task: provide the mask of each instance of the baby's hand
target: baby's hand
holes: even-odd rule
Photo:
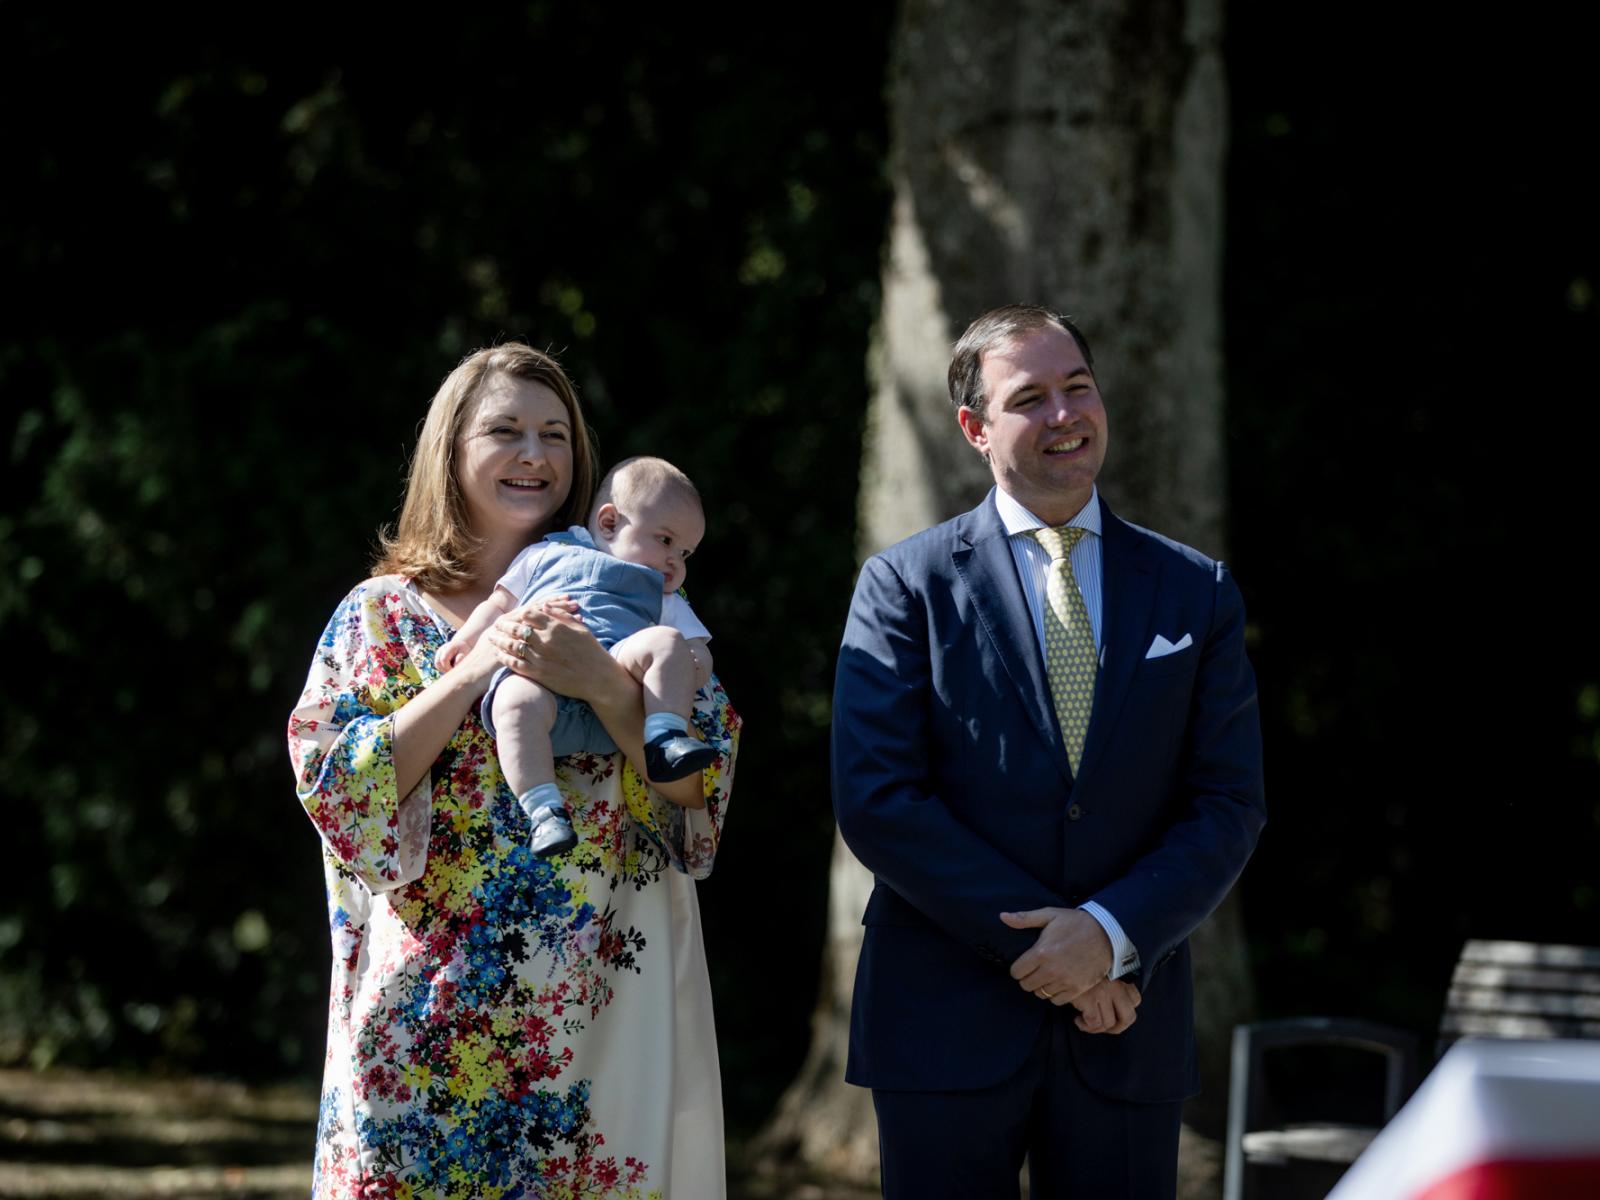
[[[457,637],[453,637],[436,652],[435,660],[437,668],[442,672],[449,672],[470,649]]]

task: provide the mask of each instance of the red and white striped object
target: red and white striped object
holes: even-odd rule
[[[1600,1197],[1600,1042],[1463,1040],[1453,1046],[1408,1102],[1341,1179],[1327,1200],[1595,1200]]]

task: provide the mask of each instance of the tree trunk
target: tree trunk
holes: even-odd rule
[[[892,213],[862,481],[859,549],[862,556],[974,505],[992,479],[957,430],[944,382],[951,344],[972,317],[1000,303],[1031,300],[1069,312],[1089,336],[1109,416],[1110,452],[1100,490],[1117,513],[1218,555],[1222,551],[1224,514],[1220,305],[1221,186],[1226,118],[1219,0],[1036,0],[1000,10],[980,0],[905,0],[890,66]],[[836,846],[831,876],[829,935],[809,1060],[781,1104],[765,1141],[823,1169],[861,1176],[876,1165],[876,1136],[867,1094],[841,1083],[851,983],[861,935],[858,920],[871,880],[842,846]],[[1240,925],[1231,905],[1196,934],[1197,1007],[1206,1098],[1190,1117],[1205,1134],[1220,1130],[1231,1026],[1250,1011],[1251,990]]]

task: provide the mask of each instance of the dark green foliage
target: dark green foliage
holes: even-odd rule
[[[366,568],[377,525],[393,517],[414,432],[436,384],[463,353],[516,336],[559,351],[578,383],[607,462],[646,450],[678,461],[706,494],[710,527],[689,588],[715,633],[718,668],[749,725],[723,864],[703,895],[734,1103],[750,1078],[768,1099],[801,1052],[820,945],[829,836],[825,738],[832,660],[853,571],[855,485],[886,196],[881,82],[889,15],[860,14],[846,39],[818,21],[770,39],[740,24],[678,18],[641,28],[608,7],[533,5],[417,25],[307,25],[276,9],[268,26],[152,28],[130,15],[81,31],[63,19],[8,14],[8,70],[0,75],[10,181],[0,239],[13,316],[0,332],[8,501],[0,526],[0,610],[18,658],[3,728],[9,866],[0,917],[0,1053],[249,1072],[311,1071],[319,1059],[328,966],[316,841],[294,798],[282,733],[324,619]],[[765,891],[784,916],[737,911]]]
[[[1587,161],[1596,110],[1583,21],[1448,22],[1437,12],[1371,5],[1335,10],[1248,3],[1229,10],[1235,132],[1229,183],[1228,343],[1233,550],[1253,617],[1267,738],[1270,823],[1245,883],[1246,916],[1265,1002],[1273,1012],[1341,1012],[1433,1028],[1452,964],[1466,936],[1600,943],[1600,645],[1595,636],[1596,369],[1600,243]]]
[[[0,17],[7,187],[0,195],[0,272],[11,304],[0,338],[5,507],[0,512],[0,613],[14,659],[0,728],[7,858],[0,908],[0,1055],[263,1073],[316,1069],[328,966],[315,838],[293,798],[282,732],[323,620],[365,568],[376,527],[393,516],[415,427],[438,380],[470,348],[516,336],[562,351],[600,433],[604,460],[649,450],[681,462],[708,496],[709,533],[689,583],[748,731],[723,858],[702,894],[731,1125],[750,1128],[801,1058],[819,955],[830,832],[824,746],[832,659],[849,594],[866,357],[886,208],[882,82],[890,13],[874,5],[769,35],[680,13],[644,28],[613,7],[537,4],[402,24],[305,20],[280,7],[222,30],[134,17]],[[1226,306],[1233,561],[1251,607],[1266,726],[1271,824],[1245,880],[1246,917],[1269,1010],[1345,1012],[1429,1027],[1462,936],[1600,941],[1600,666],[1592,585],[1599,250],[1586,163],[1594,110],[1582,31],[1506,23],[1445,29],[1394,9],[1314,10],[1248,2],[1231,6],[1228,50],[1233,98]]]

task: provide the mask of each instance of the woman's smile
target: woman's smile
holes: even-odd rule
[[[473,531],[480,537],[506,536],[525,540],[532,532],[542,532],[568,498],[573,474],[572,432],[566,408],[554,391],[541,383],[512,376],[499,376],[488,383],[464,420],[456,445],[458,481]]]

